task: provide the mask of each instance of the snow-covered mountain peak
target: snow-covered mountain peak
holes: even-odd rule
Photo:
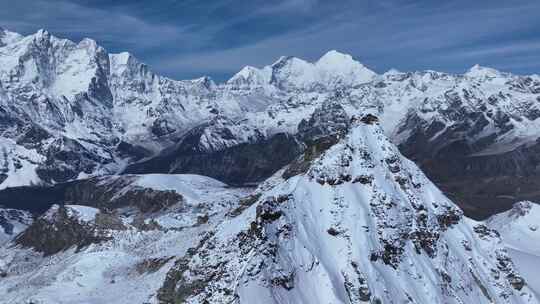
[[[177,267],[171,270],[159,296],[164,301],[194,303],[225,303],[229,302],[274,304],[283,303],[455,303],[535,303],[536,299],[514,268],[494,233],[484,226],[463,217],[461,211],[434,186],[411,161],[404,158],[385,136],[374,115],[353,119],[348,135],[325,151],[317,151],[325,145],[309,147],[301,162],[308,162],[310,168],[276,184],[273,188],[260,194],[258,200],[232,214],[231,218],[219,225],[213,234],[176,263]]]
[[[33,35],[35,39],[49,39],[51,38],[51,34],[46,30],[44,29],[40,29]]]
[[[326,80],[329,82],[345,82],[352,85],[370,82],[376,75],[376,73],[369,69],[359,62],[353,59],[351,55],[346,54],[333,50],[322,56],[316,63],[317,67],[322,70],[322,73],[325,73]]]
[[[152,78],[153,73],[149,69],[146,64],[141,62],[134,56],[128,52],[122,52],[115,54],[109,54],[109,57],[111,72],[112,75],[128,80],[138,79],[139,77],[146,78],[144,77]]]
[[[250,66],[246,66],[226,82],[227,84],[235,86],[241,88],[250,88],[268,85],[271,82],[272,68],[268,66],[261,69],[254,67]]]
[[[115,64],[122,65],[128,64],[128,61],[132,59],[133,57],[131,53],[127,52],[120,52],[122,53],[113,54],[109,54],[110,59],[111,61],[111,65],[114,61]]]
[[[348,54],[342,53],[336,50],[330,50],[322,56],[321,57],[317,62],[317,64],[321,64],[342,65],[347,63],[351,63],[355,61],[352,57],[352,56]]]
[[[476,64],[468,70],[465,74],[465,76],[472,78],[493,78],[501,75],[501,72],[495,69],[487,67],[480,66],[479,64]]]
[[[322,69],[329,71],[333,71],[337,73],[349,73],[353,74],[361,71],[365,73],[365,76],[373,76],[376,74],[367,68],[362,64],[354,59],[351,55],[339,52],[335,50],[331,50],[322,56],[315,64],[317,66]]]
[[[295,89],[301,89],[311,91],[316,91],[332,89],[344,86],[352,86],[372,81],[376,75],[375,73],[353,59],[352,56],[335,51],[330,51],[324,55],[317,61],[313,63],[294,57],[282,57],[271,66],[272,70],[272,75],[271,82],[279,88],[288,90]]]
[[[17,33],[13,32],[11,32],[0,27],[0,47],[1,47],[8,44],[14,43],[14,42],[19,40],[22,39],[23,36]]]
[[[208,76],[204,76],[191,80],[192,83],[197,86],[200,86],[209,90],[211,90],[216,87],[216,85],[212,78]]]
[[[96,49],[101,48],[97,43],[96,41],[90,38],[84,38],[78,43],[79,47],[84,48]]]

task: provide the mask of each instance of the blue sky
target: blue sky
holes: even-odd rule
[[[157,72],[178,79],[191,78],[208,75],[219,81],[224,80],[246,65],[262,66],[270,64],[283,55],[315,60],[329,50],[334,49],[348,53],[378,73],[393,68],[405,71],[431,69],[456,73],[463,72],[476,63],[520,74],[540,73],[540,0],[448,0],[336,0],[332,1],[306,0],[155,0],[114,1],[110,0],[0,0],[0,26],[27,35],[43,27],[56,35],[77,41],[85,37],[91,37],[111,52],[129,51]]]

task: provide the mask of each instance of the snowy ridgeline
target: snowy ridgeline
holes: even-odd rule
[[[535,223],[538,211],[535,205],[520,203],[515,208],[484,223],[470,220],[426,178],[414,163],[404,158],[385,135],[376,118],[368,115],[353,121],[349,133],[333,145],[305,154],[253,190],[232,188],[210,178],[192,175],[138,175],[98,178],[90,187],[96,195],[108,188],[113,197],[108,205],[54,207],[36,221],[15,240],[18,246],[6,245],[0,249],[1,270],[0,291],[9,302],[30,301],[38,303],[140,303],[430,303],[539,303],[535,293],[538,286],[528,266],[539,256],[533,241],[538,238]],[[156,195],[169,195],[173,191],[175,202],[150,212],[141,212]],[[121,204],[124,197],[130,197],[131,204]],[[61,240],[63,247],[51,246]]]
[[[109,54],[92,39],[85,39],[78,43],[58,38],[43,30],[27,37],[2,30],[0,46],[0,188],[42,183],[51,184],[121,171],[127,165],[173,148],[184,135],[195,128],[203,128],[200,137],[189,143],[193,150],[214,151],[266,139],[280,132],[296,134],[302,121],[309,121],[316,112],[330,103],[341,106],[348,117],[371,111],[379,116],[385,132],[397,144],[424,138],[438,146],[437,139],[450,143],[462,140],[479,149],[476,155],[488,155],[510,151],[521,145],[535,142],[539,125],[540,76],[519,76],[477,66],[461,76],[432,71],[416,72],[401,72],[394,70],[378,75],[348,55],[332,50],[313,63],[292,57],[283,57],[271,65],[262,68],[246,67],[225,83],[217,84],[207,77],[191,80],[176,81],[156,74],[129,53]]]

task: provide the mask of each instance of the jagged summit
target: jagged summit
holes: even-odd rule
[[[370,115],[352,121],[351,129],[345,137],[313,160],[306,171],[279,183],[270,190],[262,192],[259,199],[238,215],[234,215],[216,228],[216,232],[181,259],[169,273],[158,297],[164,302],[209,303],[227,303],[231,301],[242,303],[395,303],[407,301],[417,303],[490,303],[499,301],[507,303],[536,303],[536,297],[523,282],[494,233],[483,226],[462,216],[462,212],[433,185],[412,162],[404,158],[385,136],[375,116]],[[505,266],[497,266],[500,260]]]

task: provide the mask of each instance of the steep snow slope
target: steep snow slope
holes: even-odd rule
[[[540,263],[540,209],[538,205],[531,202],[520,202],[515,204],[512,209],[504,213],[494,216],[487,220],[487,225],[491,228],[497,230],[501,235],[501,237],[516,265],[536,294],[540,296],[540,277],[538,273],[538,267]]]
[[[495,232],[480,223],[463,217],[462,212],[437,189],[412,162],[404,158],[385,136],[375,117],[369,115],[355,121],[348,135],[313,161],[304,173],[280,182],[275,178],[271,190],[260,192],[260,197],[252,206],[244,205],[244,212],[235,212],[186,255],[174,264],[158,297],[165,303],[402,303],[538,303],[537,299],[518,274]]]
[[[140,201],[147,199],[147,204],[155,203],[150,195],[129,196],[132,206],[116,206],[112,200],[108,206],[93,207],[86,205],[56,205],[39,218],[12,243],[0,247],[0,293],[4,303],[38,303],[42,304],[77,303],[155,303],[156,292],[161,286],[167,272],[173,265],[175,256],[183,256],[189,248],[196,245],[207,232],[212,231],[230,209],[238,205],[238,200],[248,192],[244,189],[232,189],[220,182],[206,177],[190,175],[149,175],[145,176],[131,176],[127,186],[119,187],[126,177],[102,179],[101,183],[108,183],[116,196],[129,195],[128,192],[137,189],[147,194],[170,191],[181,195],[181,201],[161,209],[144,212],[136,207],[146,205]]]

